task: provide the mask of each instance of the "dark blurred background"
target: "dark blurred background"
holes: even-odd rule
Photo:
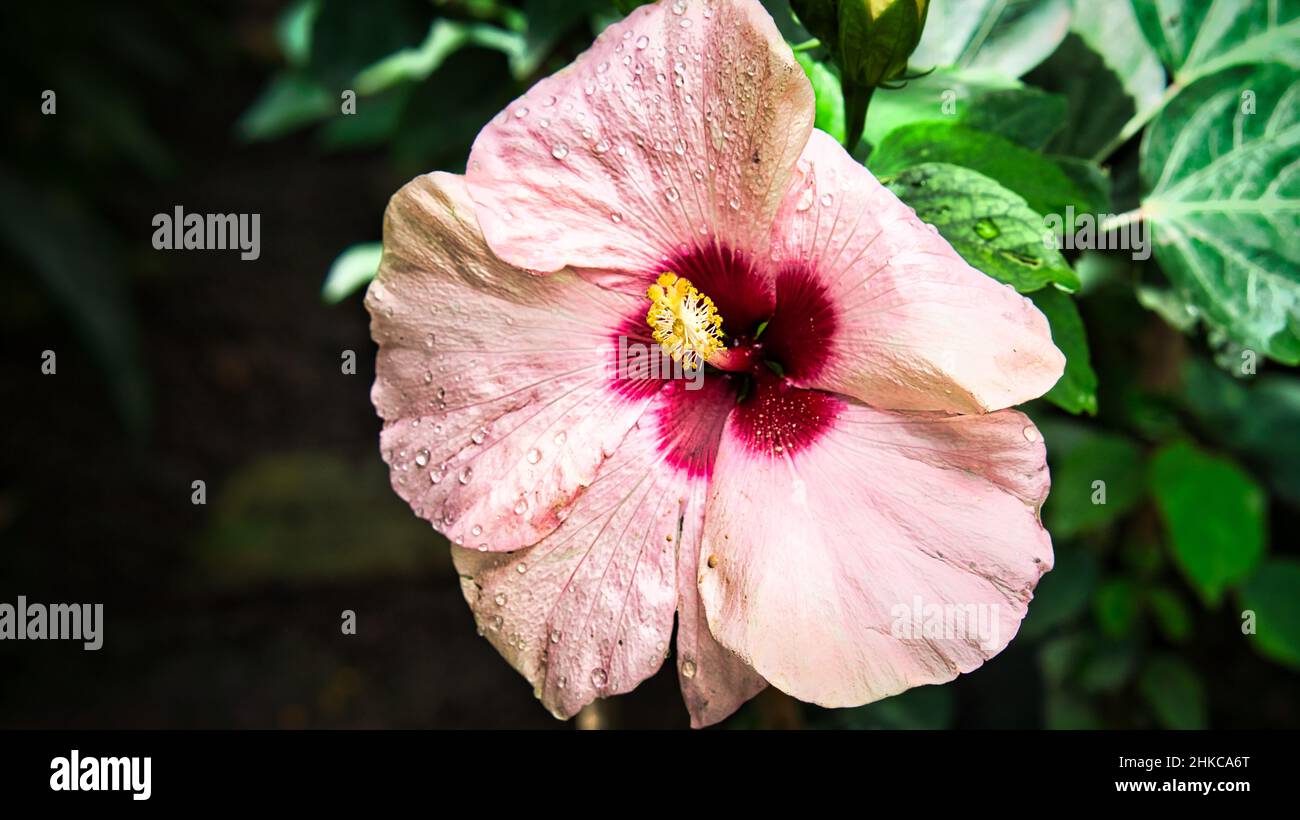
[[[372,265],[386,199],[413,175],[435,169],[461,171],[470,142],[482,123],[530,83],[570,61],[619,10],[608,0],[116,3],[50,1],[6,5],[2,25],[6,72],[0,167],[0,406],[0,601],[104,603],[105,647],[88,653],[72,642],[0,643],[0,727],[561,727],[532,699],[530,687],[476,633],[443,541],[391,492],[377,450],[379,423],[369,403],[374,351],[358,290],[347,287]],[[1124,294],[1100,290],[1081,299],[1101,380],[1101,414],[1085,423],[1039,407],[1059,487],[1045,513],[1056,534],[1058,569],[1046,578],[1021,637],[985,667],[947,687],[930,687],[863,709],[829,713],[768,695],[741,710],[729,726],[994,727],[1300,726],[1294,661],[1263,654],[1242,637],[1236,602],[1202,603],[1167,558],[1161,521],[1141,485],[1146,452],[1176,434],[1224,446],[1224,415],[1263,402],[1213,366],[1210,355]],[[1264,514],[1275,556],[1294,555],[1297,493],[1297,467],[1272,451],[1296,452],[1294,380],[1286,382],[1276,424],[1236,455],[1270,496]],[[190,213],[261,213],[261,257],[241,262],[237,251],[158,251],[151,246],[153,216],[181,205]],[[669,663],[659,676],[611,705],[609,721],[626,727],[683,727],[687,720]],[[1071,472],[1112,477],[1122,500],[1099,519],[1060,483]],[[355,115],[340,114],[341,89],[358,91]],[[340,612],[357,613],[357,635],[340,634]],[[206,481],[207,504],[191,504],[193,481]],[[57,375],[40,372],[46,349],[57,354]],[[340,356],[357,353],[356,375],[341,374]],[[56,114],[40,110],[46,89],[56,91]]]

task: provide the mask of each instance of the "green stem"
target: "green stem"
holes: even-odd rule
[[[821,46],[820,40],[816,38],[813,38],[802,43],[793,46],[792,50],[797,53],[813,50]]]
[[[844,143],[845,148],[851,153],[856,148],[862,137],[864,131],[867,112],[874,90],[874,86],[859,86],[846,84],[843,88],[846,129],[846,139]]]

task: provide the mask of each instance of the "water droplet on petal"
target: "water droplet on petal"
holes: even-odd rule
[[[569,151],[568,147],[563,144],[557,144],[552,149],[551,153],[554,158],[558,160],[562,160],[568,155]]]
[[[531,448],[527,454],[527,461],[531,464],[537,464],[540,460],[542,455],[540,450],[537,448]]]
[[[508,599],[506,594],[502,592],[498,592],[494,597],[494,601],[497,606],[502,607],[506,605]]]
[[[468,484],[472,478],[473,474],[472,467],[466,466],[460,473],[458,479],[462,485]]]
[[[514,513],[517,515],[522,515],[527,509],[527,501],[521,497],[514,506]]]
[[[1034,426],[1026,426],[1022,431],[1025,439],[1030,442],[1037,442],[1039,439],[1039,432]]]
[[[678,201],[680,194],[676,187],[669,187],[664,194],[666,200],[671,203]]]
[[[692,660],[687,659],[683,662],[681,670],[684,678],[691,679],[696,675],[697,671],[696,663]]]
[[[471,530],[471,534],[476,537],[481,535],[483,530],[481,525],[474,525]]]
[[[641,35],[636,41],[635,45],[638,50],[644,50],[649,44],[649,38],[645,35]]]
[[[555,644],[559,643],[562,637],[562,633],[558,630],[553,630],[550,634],[550,639],[551,643]]]
[[[608,681],[608,673],[602,668],[595,668],[591,674],[591,680],[593,685],[599,688],[602,688],[606,686]]]
[[[417,466],[422,467],[426,466],[429,462],[430,456],[430,451],[427,449],[421,449],[416,453],[415,462]]]
[[[516,567],[516,572],[522,575],[526,573],[528,568],[526,563],[520,562]]]
[[[555,434],[554,441],[556,445],[563,445],[567,439],[567,434],[565,431],[561,431]]]

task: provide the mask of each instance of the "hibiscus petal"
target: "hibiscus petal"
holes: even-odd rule
[[[700,546],[703,528],[706,490],[702,482],[696,482],[684,514],[678,556],[678,616],[676,641],[678,678],[693,728],[702,728],[722,721],[766,687],[766,681],[738,656],[718,643],[708,629],[707,618],[698,591]]]
[[[882,411],[836,398],[819,399],[818,429],[801,439],[764,435],[764,392],[777,389],[761,385],[756,401],[737,408],[724,432],[706,511],[700,589],[712,634],[778,688],[802,700],[835,707],[865,704],[918,685],[941,683],[973,669],[1005,647],[1018,628],[1038,579],[1052,564],[1050,537],[1036,516],[1049,486],[1044,449],[1035,426],[1016,410],[965,416]],[[912,619],[912,613],[929,613],[939,621]]]
[[[811,86],[766,11],[755,0],[679,0],[641,7],[610,27],[568,68],[541,81],[481,131],[471,151],[467,177],[488,243],[501,258],[531,271],[550,272],[568,265],[619,270],[649,270],[687,246],[718,241],[753,252],[765,251],[772,219],[795,163],[811,131],[814,112]]]
[[[699,522],[706,476],[691,466],[700,464],[693,454],[705,452],[717,441],[721,419],[731,407],[731,394],[716,382],[687,400],[662,393],[612,456],[557,530],[531,548],[504,555],[457,548],[453,552],[465,595],[481,631],[532,685],[540,700],[559,718],[569,718],[593,699],[628,692],[659,669],[666,655],[678,602],[678,567],[693,563],[678,556],[680,548],[698,552],[698,525],[688,534],[685,521]],[[706,686],[711,701],[692,711],[693,718],[720,720],[753,693],[723,691],[733,680],[730,666],[710,667],[719,648],[690,643],[700,654],[686,655],[679,637],[679,669],[688,703],[699,702],[700,686]],[[674,427],[664,426],[668,411],[673,414]]]
[[[798,384],[848,394],[880,408],[970,413],[1001,409],[1040,396],[1052,387],[1064,371],[1064,355],[1054,346],[1046,319],[1028,299],[969,266],[935,230],[922,221],[825,133],[813,133],[775,221],[773,251],[778,258],[777,314],[766,332],[783,343],[787,372]]]
[[[462,177],[438,173],[417,178],[394,195],[385,216],[383,260],[366,298],[379,351],[372,399],[384,422],[380,445],[398,494],[456,543],[493,550],[513,550],[536,542],[559,525],[559,517],[644,410],[647,400],[617,386],[614,367],[617,330],[641,306],[635,298],[601,289],[568,271],[539,279],[502,263],[484,245]]]

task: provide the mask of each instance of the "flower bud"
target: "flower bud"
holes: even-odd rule
[[[867,106],[874,88],[904,76],[908,58],[920,40],[928,10],[929,0],[791,0],[791,5],[803,25],[828,51],[840,68],[846,108],[850,149],[860,137]]]

